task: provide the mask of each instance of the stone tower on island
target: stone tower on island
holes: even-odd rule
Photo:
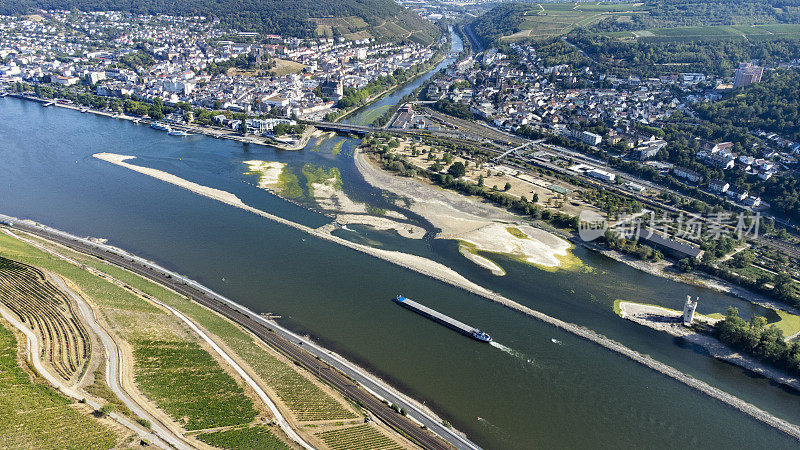
[[[695,312],[699,298],[696,297],[694,301],[692,300],[691,295],[687,295],[687,298],[684,306],[683,313],[683,324],[690,327],[693,321]]]

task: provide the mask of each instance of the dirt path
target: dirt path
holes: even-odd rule
[[[100,340],[105,349],[106,355],[106,382],[117,397],[136,415],[150,421],[154,433],[168,442],[172,446],[179,449],[190,449],[194,447],[186,442],[183,437],[163,425],[154,415],[149,412],[148,408],[136,402],[123,384],[122,368],[132,363],[124,360],[118,345],[109,332],[98,322],[95,312],[81,296],[68,286],[60,276],[51,274],[56,285],[76,302],[80,312],[95,334]]]
[[[181,449],[195,448],[179,434],[171,430],[144,406],[133,401],[131,396],[124,388],[121,383],[123,370],[122,354],[117,343],[108,332],[97,321],[94,310],[85,302],[83,298],[68,286],[61,277],[51,273],[57,286],[69,295],[77,303],[81,313],[89,325],[100,339],[106,350],[107,360],[106,381],[114,392],[135,414],[148,420],[153,424],[153,430],[175,447]],[[288,436],[306,449],[314,449],[295,432],[263,389],[234,359],[190,319],[177,310],[137,290],[136,294],[147,299],[175,315],[203,340],[228,364],[236,371],[268,407],[275,417],[277,422]],[[65,256],[23,238],[16,237],[47,252],[79,266],[81,264]],[[122,286],[126,283],[102,273],[103,277]],[[99,271],[87,267],[86,270],[94,273]]]
[[[50,384],[67,396],[76,400],[84,400],[85,403],[96,410],[102,407],[103,405],[87,397],[83,394],[64,384],[61,380],[50,373],[38,357],[41,353],[40,348],[40,344],[35,333],[22,324],[11,314],[7,312],[4,308],[0,308],[0,315],[13,326],[23,333],[26,337],[28,353],[28,358],[38,373]],[[136,424],[126,417],[113,411],[109,416],[125,427],[138,435],[141,439],[163,448],[168,449],[172,447],[155,434]]]
[[[151,412],[148,406],[133,400],[136,396],[126,389],[123,374],[131,362],[124,360],[118,344],[111,335],[98,321],[94,310],[79,293],[67,285],[63,278],[49,271],[49,273],[56,286],[72,298],[77,305],[80,313],[93,332],[99,339],[104,348],[106,356],[106,382],[117,397],[135,414],[139,417],[150,421],[153,431],[142,434],[143,428],[135,424],[133,429],[143,438],[164,448],[190,449],[195,447],[186,441],[180,434],[173,431]],[[4,230],[8,234],[47,253],[76,265],[81,266],[78,262],[56,252],[37,243]],[[79,394],[81,400],[85,395]]]
[[[293,440],[303,447],[309,450],[314,448],[304,441],[291,427],[274,403],[255,380],[224,350],[191,320],[187,317],[177,310],[155,299],[150,298],[151,301],[167,310],[177,317],[205,341],[218,355],[222,357],[255,392],[259,397],[268,407],[275,417],[277,422],[286,434]]]

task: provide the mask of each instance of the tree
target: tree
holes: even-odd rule
[[[507,181],[504,187],[504,191],[509,191],[512,187],[511,183]]]
[[[539,199],[539,197],[538,193],[534,193],[531,201],[534,203],[538,203]]]
[[[106,404],[100,408],[95,412],[96,415],[100,417],[106,417],[115,411],[115,407],[114,406],[110,404]]]
[[[774,283],[774,288],[773,290],[777,297],[782,300],[787,301],[792,299],[794,295],[794,284],[792,279],[790,275],[784,272],[781,272],[775,276],[773,283]]]
[[[453,176],[453,178],[457,179],[463,177],[466,173],[466,169],[463,163],[457,161],[450,166],[448,170],[448,174]]]
[[[248,128],[246,120],[242,119],[240,123],[239,131],[241,135],[246,135],[248,132]]]
[[[484,179],[483,175],[480,175],[478,179],[478,186],[484,186]]]
[[[685,273],[691,271],[693,268],[693,264],[691,259],[689,258],[683,258],[685,259],[681,259],[678,263],[678,268],[680,271]]]

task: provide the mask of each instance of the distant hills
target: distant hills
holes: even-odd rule
[[[800,0],[646,0],[642,2],[533,2],[501,4],[473,21],[472,28],[485,43],[497,42],[501,40],[544,39],[564,35],[577,28],[584,28],[591,32],[601,33],[621,39],[669,41],[693,41],[730,39],[757,40],[800,37]]]
[[[351,39],[369,37],[384,40],[400,40],[407,39],[428,44],[438,37],[439,32],[437,27],[417,14],[399,6],[392,0],[150,0],[0,0],[0,14],[7,15],[28,13],[40,9],[49,9],[93,11],[113,10],[142,14],[201,15],[217,17],[223,26],[239,30],[308,38],[318,36],[343,36]]]

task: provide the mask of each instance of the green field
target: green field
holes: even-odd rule
[[[608,17],[615,16],[622,22],[634,14],[647,14],[643,6],[635,3],[540,3],[524,13],[520,31],[504,38],[511,40],[530,38],[546,38],[565,34],[577,27],[588,27]]]
[[[369,424],[365,424],[358,426],[322,432],[317,434],[332,450],[398,450],[403,449],[397,443]]]
[[[31,381],[30,377],[20,366],[17,360],[17,340],[10,330],[0,326],[0,448],[83,448],[102,449],[114,447],[116,442],[115,433],[104,427],[90,416],[73,408],[73,402],[46,385]]]
[[[251,401],[234,379],[223,370],[210,354],[192,342],[143,340],[135,342],[134,351],[136,362],[135,377],[141,391],[161,408],[182,424],[188,430],[193,430],[244,424],[251,422],[258,414]]]
[[[282,361],[256,344],[251,336],[227,320],[211,311],[137,275],[117,267],[72,251],[60,249],[62,253],[78,261],[108,274],[142,291],[179,310],[196,321],[207,330],[220,338],[246,362],[250,365],[259,377],[264,380],[299,420],[306,421],[354,419],[358,416],[297,371],[294,366]],[[35,252],[40,252],[5,236],[10,244],[29,248]],[[0,246],[5,246],[4,234],[0,234]],[[124,294],[129,291],[120,289]]]
[[[197,436],[198,439],[210,445],[224,449],[239,450],[253,449],[266,450],[277,450],[290,449],[290,447],[274,435],[267,426],[259,425],[261,426],[248,427],[203,434]]]
[[[623,39],[636,39],[648,42],[671,42],[728,40],[759,41],[784,38],[791,39],[800,38],[800,24],[770,24],[766,25],[732,25],[710,26],[665,28],[656,28],[639,31],[607,33],[612,36]]]

